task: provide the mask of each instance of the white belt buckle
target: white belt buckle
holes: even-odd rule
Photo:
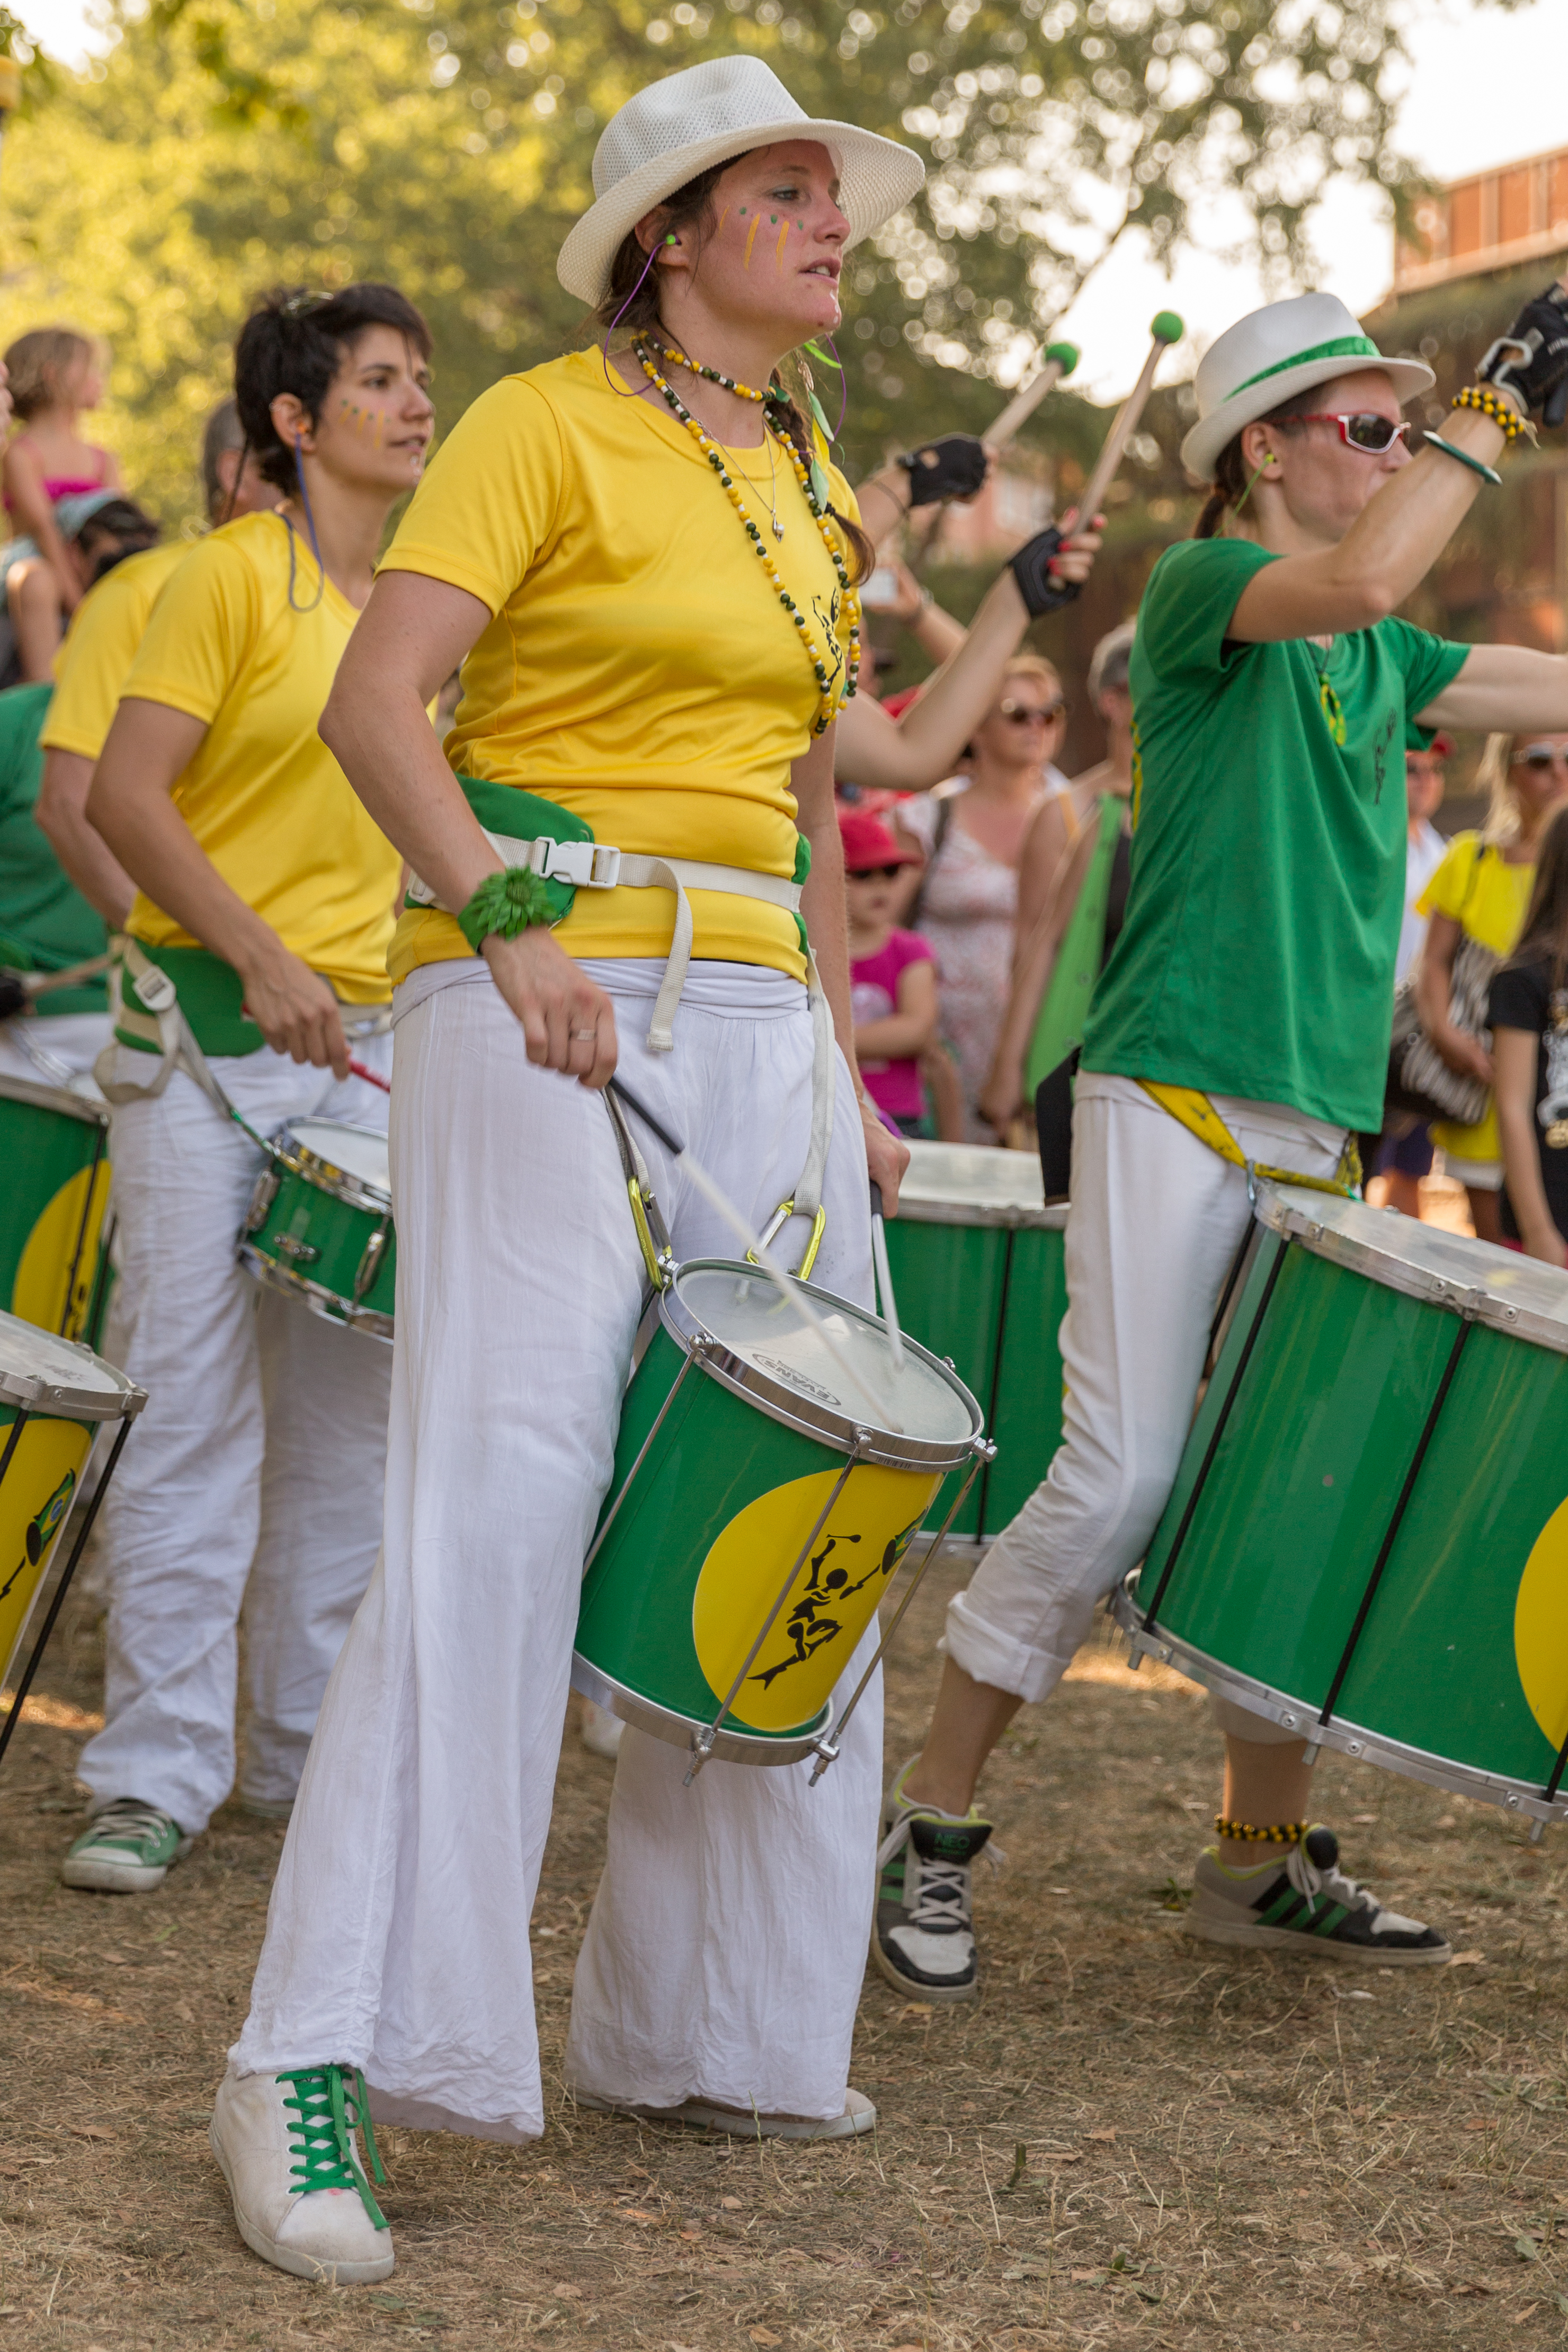
[[[533,868],[547,879],[559,880],[578,887],[610,889],[618,886],[621,853],[617,847],[588,842],[573,841],[562,842],[542,838],[534,844]]]
[[[151,966],[132,981],[132,991],[144,1007],[155,1016],[172,1011],[176,1000],[174,985],[168,974],[157,966]]]

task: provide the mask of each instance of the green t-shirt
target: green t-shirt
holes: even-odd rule
[[[1131,879],[1125,922],[1095,993],[1082,1054],[1083,1069],[1282,1104],[1336,1125],[1375,1131],[1382,1124],[1396,950],[1404,907],[1406,820],[1404,751],[1431,740],[1413,720],[1457,675],[1468,652],[1394,618],[1335,639],[1329,652],[1305,640],[1254,645],[1226,636],[1245,585],[1273,556],[1247,540],[1180,542],[1159,558],[1142,604],[1130,668],[1137,751]],[[1332,698],[1343,719],[1343,743],[1333,733]]]
[[[20,970],[57,971],[105,953],[108,934],[103,920],[68,879],[33,815],[43,770],[38,740],[54,688],[47,682],[18,686],[0,693],[0,961]],[[40,1014],[102,1011],[108,1002],[102,979],[78,987],[45,992],[37,1002]]]

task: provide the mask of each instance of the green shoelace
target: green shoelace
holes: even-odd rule
[[[280,2074],[277,2081],[293,2086],[293,2095],[285,2095],[284,2105],[294,2110],[299,2120],[290,2120],[288,2129],[298,2156],[289,2171],[302,2194],[326,2189],[356,2189],[376,2229],[388,2228],[355,2154],[352,2135],[355,2127],[363,2129],[374,2179],[384,2186],[386,2177],[377,2151],[362,2073],[351,2068],[353,2089],[345,2085],[345,2070],[335,2063],[323,2067]]]

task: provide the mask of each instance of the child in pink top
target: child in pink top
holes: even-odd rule
[[[16,534],[5,576],[5,596],[24,681],[47,679],[64,627],[84,592],[81,578],[68,555],[55,510],[60,499],[121,488],[120,470],[110,452],[80,437],[77,420],[100,404],[104,391],[101,363],[94,343],[68,328],[34,330],[15,341],[4,352],[17,428],[0,459],[0,488]]]
[[[857,1056],[868,1094],[904,1135],[931,1135],[918,1060],[936,1036],[938,1006],[935,968],[929,943],[916,933],[895,928],[890,916],[901,868],[921,860],[899,843],[879,817],[841,805],[838,819],[844,848],[850,953],[851,1001]]]

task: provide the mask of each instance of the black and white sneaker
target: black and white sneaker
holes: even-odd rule
[[[979,1958],[973,1926],[972,1865],[992,1836],[994,1825],[974,1808],[963,1817],[913,1803],[900,1794],[910,1759],[889,1791],[878,1861],[879,1888],[870,1955],[880,1973],[896,1988],[925,2000],[957,2002],[975,1998]]]
[[[1316,1951],[1343,1961],[1381,1966],[1441,1965],[1452,1958],[1451,1947],[1438,1930],[1384,1908],[1371,1892],[1339,1870],[1339,1843],[1332,1830],[1314,1824],[1281,1859],[1278,1852],[1252,1868],[1237,1869],[1221,1863],[1217,1847],[1205,1848],[1196,1866],[1194,1898],[1184,1919],[1189,1933],[1221,1945]]]

